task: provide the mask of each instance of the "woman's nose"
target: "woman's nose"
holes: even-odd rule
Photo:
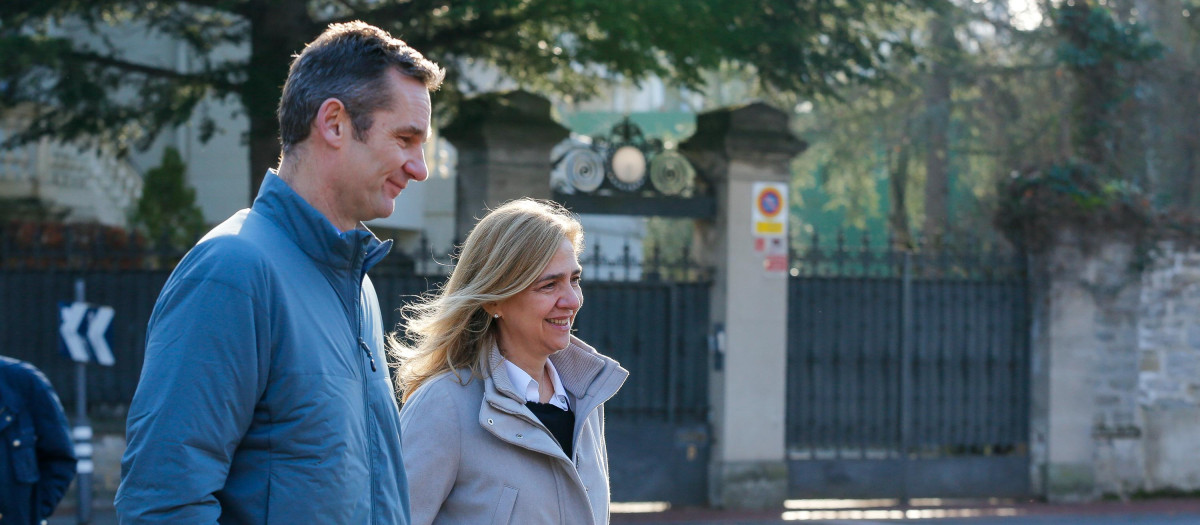
[[[578,310],[582,303],[582,292],[574,289],[570,289],[560,297],[558,306],[561,308],[576,311]]]

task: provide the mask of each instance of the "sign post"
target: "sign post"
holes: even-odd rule
[[[60,341],[65,354],[76,362],[76,415],[72,435],[77,463],[77,491],[78,497],[77,524],[89,524],[92,518],[92,498],[93,492],[92,475],[94,470],[92,441],[93,431],[87,416],[87,385],[86,368],[88,362],[94,361],[104,366],[111,366],[115,362],[108,339],[108,331],[115,313],[110,306],[93,306],[85,302],[85,284],[83,278],[75,280],[75,301],[71,303],[60,303]]]
[[[82,525],[91,523],[92,497],[92,476],[94,465],[92,459],[92,430],[87,414],[87,386],[86,367],[87,359],[76,359],[76,421],[72,434],[75,444],[78,486],[77,523]],[[75,281],[75,305],[85,305],[85,282],[80,278]],[[73,354],[79,353],[72,349]],[[75,337],[80,338],[76,332]]]
[[[769,274],[787,273],[788,267],[788,187],[787,183],[755,182],[752,188],[753,201],[752,222],[752,231],[756,250],[764,255],[764,271]]]

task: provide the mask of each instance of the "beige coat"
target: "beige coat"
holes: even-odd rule
[[[569,347],[551,356],[575,412],[574,458],[567,458],[559,444],[527,407],[512,385],[497,349],[491,349],[488,362],[491,373],[482,381],[474,378],[464,386],[449,372],[431,379],[414,392],[401,411],[402,454],[409,482],[413,525],[448,524],[478,525],[493,524],[547,525],[608,524],[609,512],[608,460],[604,435],[603,403],[614,395],[628,376],[628,371],[573,336]]]

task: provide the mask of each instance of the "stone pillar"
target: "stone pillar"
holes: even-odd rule
[[[1090,500],[1104,494],[1127,495],[1143,485],[1142,426],[1138,403],[1139,359],[1138,342],[1141,277],[1133,266],[1136,242],[1114,232],[1099,233],[1064,230],[1055,237],[1054,245],[1032,259],[1033,338],[1031,372],[1031,447],[1032,489],[1053,501]]]
[[[458,151],[456,194],[455,236],[461,241],[484,211],[516,198],[525,197],[550,199],[551,149],[569,135],[569,131],[551,118],[549,100],[521,90],[505,93],[489,93],[463,102],[454,120],[440,131]]]
[[[710,304],[712,326],[724,328],[724,354],[714,358],[710,376],[710,400],[714,442],[710,476],[710,502],[715,506],[729,508],[779,508],[786,496],[789,478],[785,453],[787,277],[784,273],[766,273],[763,255],[754,249],[752,233],[752,185],[756,182],[790,182],[790,161],[806,147],[788,129],[788,115],[761,102],[742,107],[715,111],[698,116],[696,133],[679,148],[713,186],[718,216],[712,221],[697,221],[697,256],[716,269]]]

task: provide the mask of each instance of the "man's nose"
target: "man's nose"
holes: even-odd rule
[[[413,180],[420,181],[425,181],[428,177],[428,168],[423,158],[417,158],[407,161],[404,166],[405,170]]]
[[[424,146],[415,148],[414,157],[407,161],[404,165],[404,169],[409,175],[413,179],[417,181],[425,181],[428,177],[428,168],[425,159],[425,153]]]

